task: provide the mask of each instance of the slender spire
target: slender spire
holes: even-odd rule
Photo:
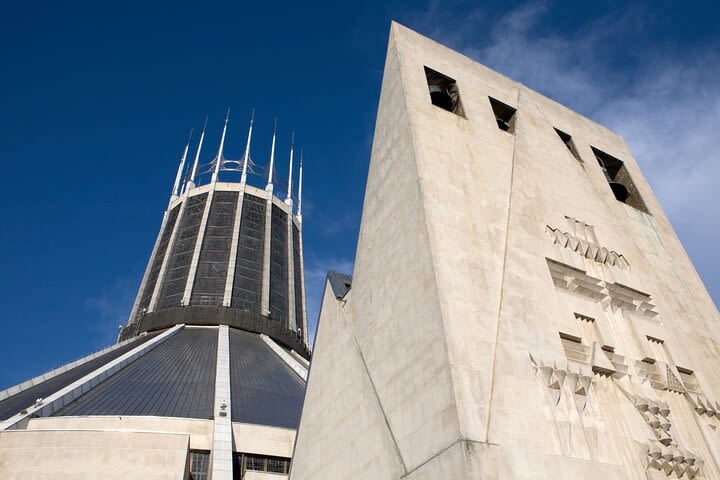
[[[212,183],[216,183],[218,179],[219,168],[223,158],[223,152],[224,144],[229,118],[230,109],[229,107],[227,113],[223,130],[219,147],[218,153],[216,158],[214,170],[212,178]]]
[[[203,144],[208,118],[207,114],[204,125],[198,145],[193,165],[190,178],[190,182],[193,186],[191,188],[195,186],[196,177],[197,175],[197,171],[201,150]]]
[[[276,139],[277,129],[277,117],[275,120],[270,156],[268,172],[268,176],[266,190],[271,192],[273,188],[273,178],[274,160]]]
[[[286,204],[291,205],[292,203],[292,183],[293,161],[294,137],[294,132],[292,133],[290,150],[289,173],[288,186],[287,193],[287,197],[285,201]]]
[[[299,168],[298,189],[298,199],[297,212],[296,216],[299,223],[302,223],[302,209],[301,211],[302,203],[302,192],[303,170],[303,152],[301,149],[300,164]]]
[[[192,134],[192,128],[189,135],[178,169],[172,191],[172,196],[177,196],[180,185],[181,180],[187,154],[189,146],[190,139]]]
[[[247,168],[249,160],[250,148],[252,132],[254,121],[254,108],[252,111],[250,123],[247,140],[246,147],[243,159],[243,164],[241,178],[241,184],[245,184],[247,177]]]

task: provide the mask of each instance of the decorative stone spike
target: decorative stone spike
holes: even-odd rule
[[[545,386],[549,386],[550,385],[550,381],[553,371],[553,370],[552,366],[548,365],[541,364],[539,368],[539,370],[543,377]]]
[[[564,370],[554,369],[550,379],[550,383],[547,387],[552,388],[559,390],[562,389],[563,384],[565,379],[566,373]]]

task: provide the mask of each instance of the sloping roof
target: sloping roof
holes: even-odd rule
[[[57,416],[114,415],[141,416],[160,416],[204,419],[213,417],[214,403],[218,327],[186,327],[52,415]],[[229,328],[232,421],[288,428],[298,428],[305,392],[305,382],[257,334]]]
[[[206,419],[212,417],[215,385],[215,376],[217,352],[217,328],[190,328],[186,327],[83,395],[56,412],[53,416],[110,415],[143,415]]]
[[[331,270],[327,274],[327,278],[334,293],[337,299],[343,299],[347,293],[350,289],[352,284],[352,276],[344,274]]]
[[[102,366],[155,337],[160,333],[156,332],[144,336],[138,337],[132,341],[105,354],[95,358],[38,384],[0,401],[0,421],[8,419],[28,407],[34,404],[37,398],[45,398],[69,385]]]
[[[305,383],[258,335],[231,329],[230,334],[231,398],[231,415],[233,421],[297,429],[299,424],[305,393]]]

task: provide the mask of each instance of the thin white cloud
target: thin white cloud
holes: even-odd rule
[[[488,28],[481,28],[482,9],[478,8],[462,21],[445,17],[438,24],[437,2],[431,2],[424,13],[417,15],[419,29],[430,33],[433,38],[607,126],[624,137],[696,265],[716,302],[720,301],[720,256],[713,251],[720,241],[720,194],[714,184],[720,179],[720,81],[720,58],[717,45],[706,45],[703,51],[691,52],[675,50],[671,47],[647,46],[626,40],[634,25],[642,21],[643,12],[637,10],[597,19],[573,31],[542,32],[538,26],[548,13],[545,2],[530,2],[508,12]],[[613,56],[623,39],[633,51],[630,62],[618,69]]]
[[[95,319],[89,324],[91,334],[97,337],[98,345],[107,345],[115,341],[118,330],[118,326],[126,324],[138,285],[138,281],[125,277],[119,277],[110,285],[103,288],[84,302],[85,307],[95,315]]]

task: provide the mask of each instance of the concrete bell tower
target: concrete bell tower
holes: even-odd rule
[[[720,315],[623,139],[616,133],[442,45],[394,23],[391,28],[353,276],[329,274],[318,327],[313,360],[291,475],[292,480],[327,478],[430,479],[628,479],[693,478],[720,479]]]

